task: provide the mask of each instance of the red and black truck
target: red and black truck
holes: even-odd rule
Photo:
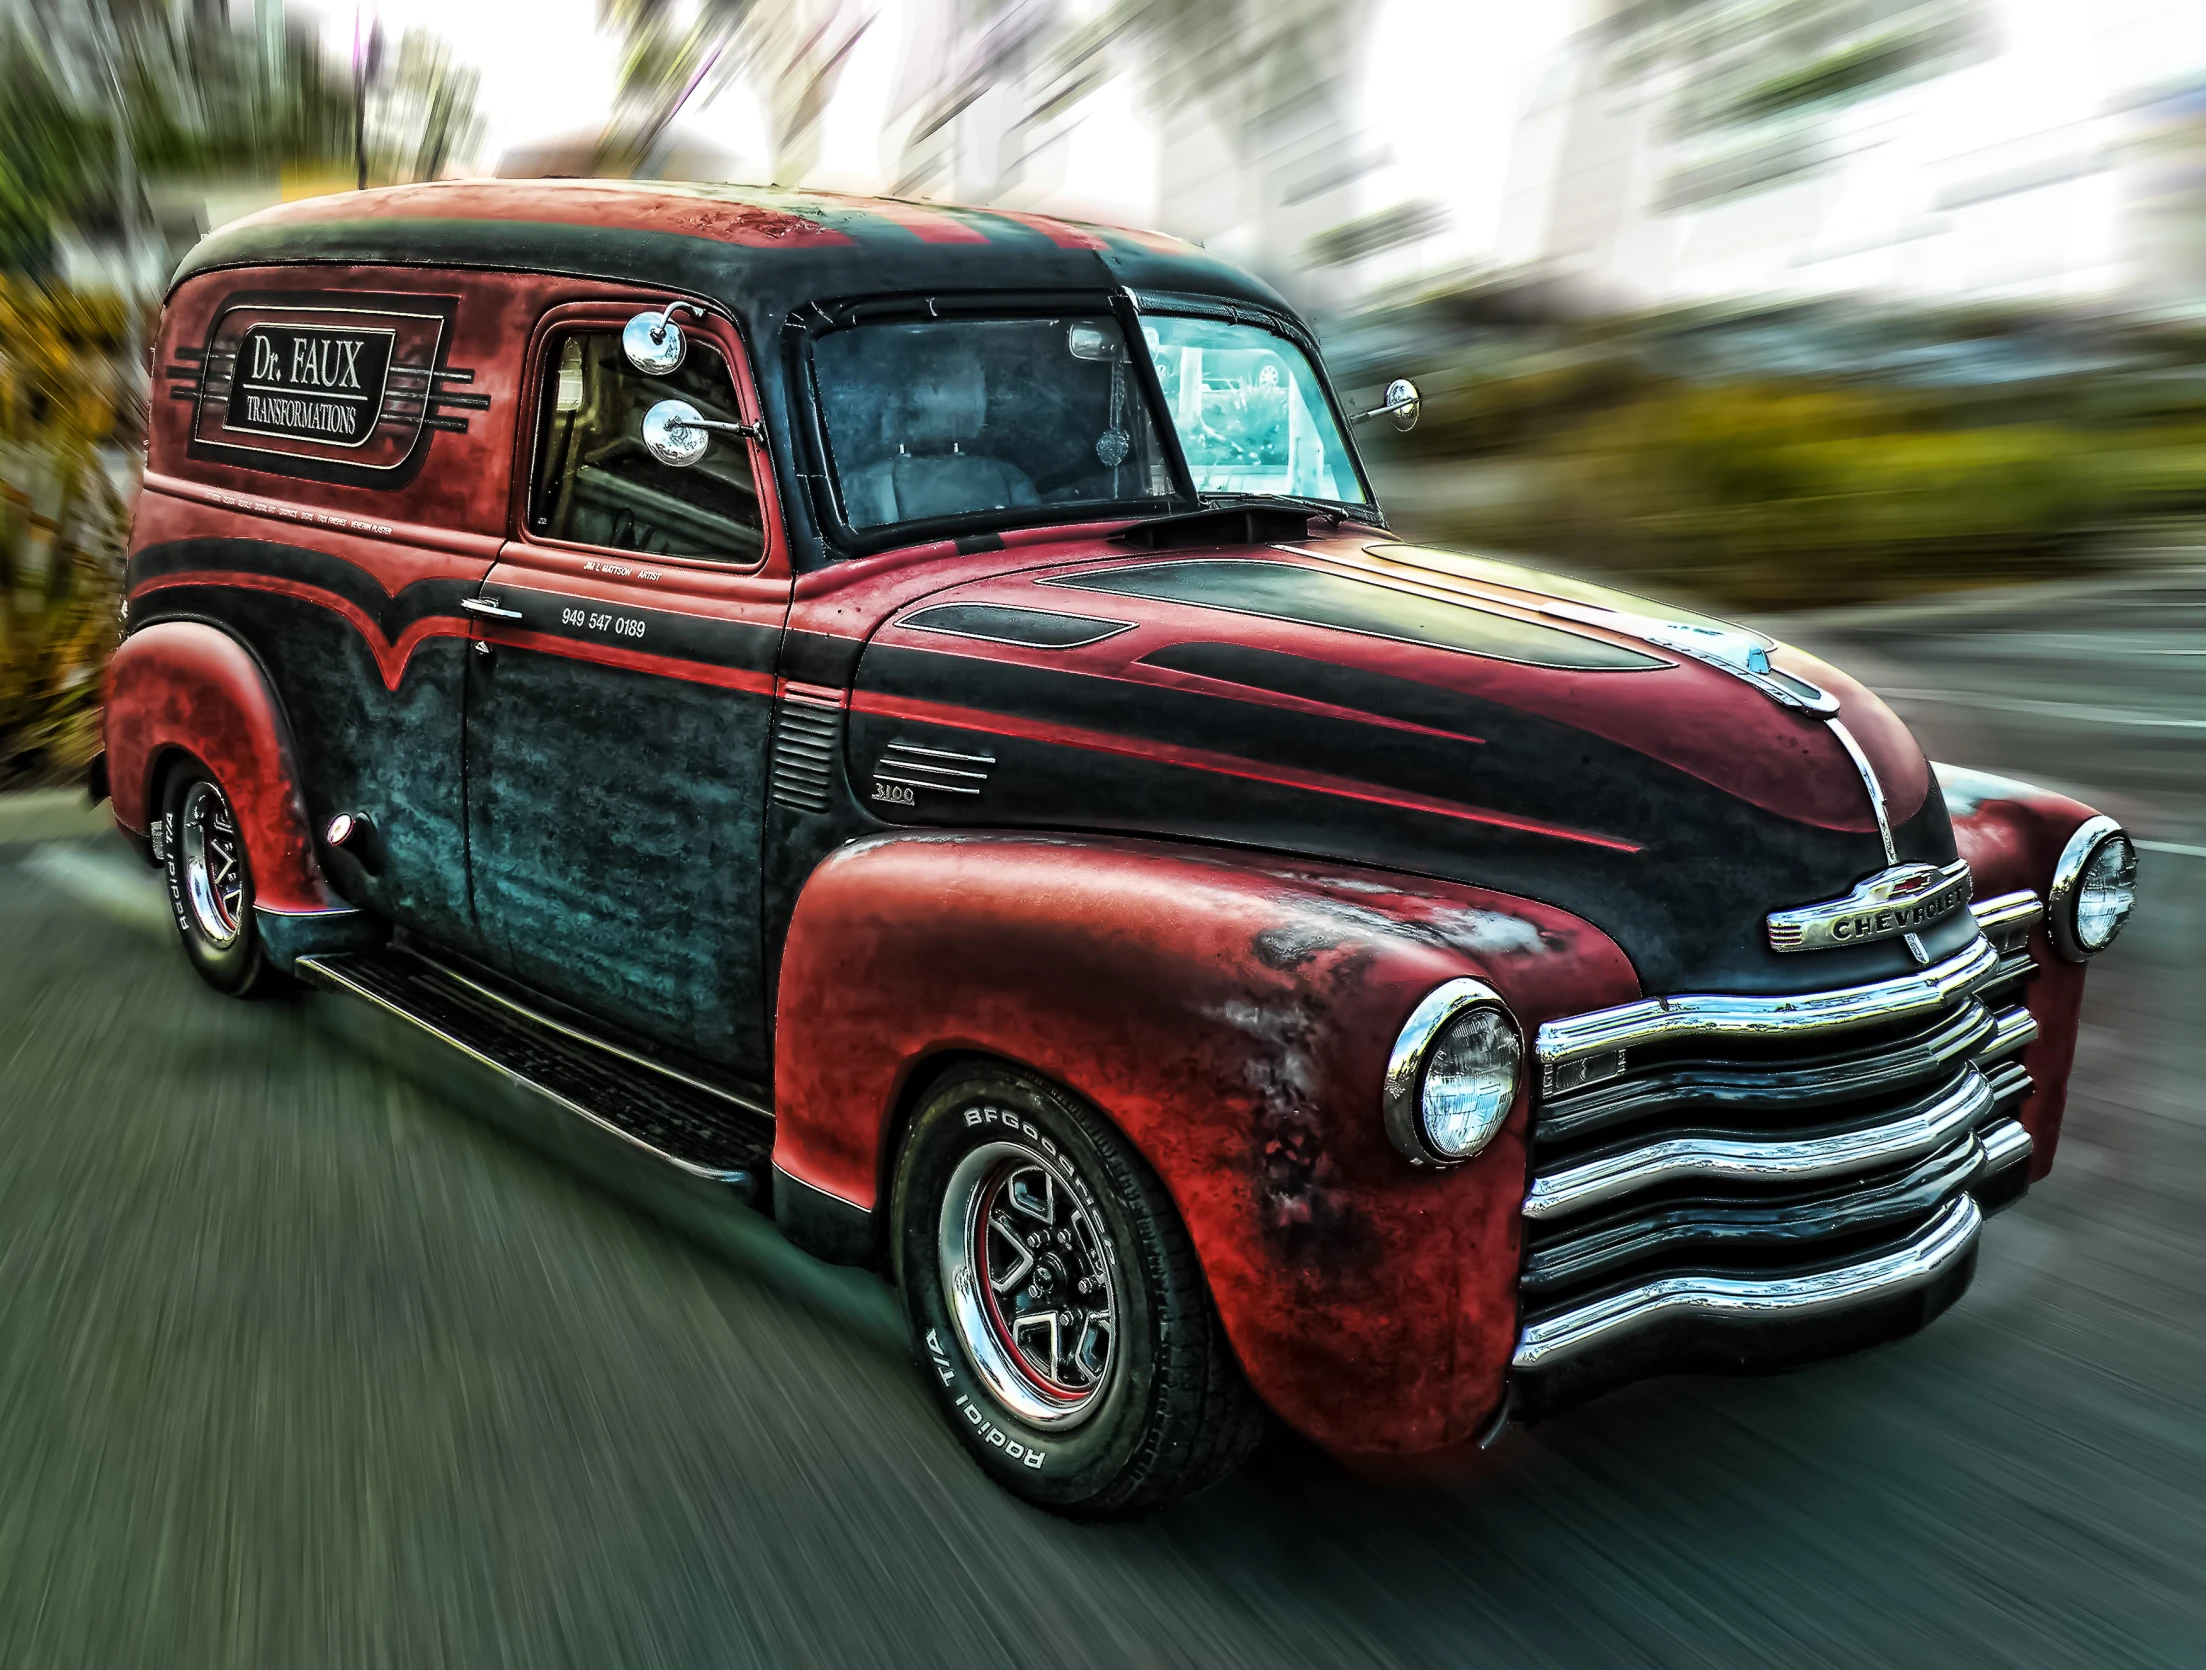
[[[993,1477],[1044,1507],[1097,1517],[1166,1502],[1224,1474],[1274,1416],[1339,1453],[1416,1454],[1476,1440],[1644,1375],[1781,1368],[1907,1334],[1966,1288],[1986,1215],[2045,1174],[2056,1149],[2086,967],[2131,909],[2135,851],[2114,822],[2059,794],[1931,763],[1888,708],[1837,669],[1752,631],[1390,531],[1351,439],[1360,420],[1415,421],[1414,386],[1347,410],[1294,310],[1255,278],[1171,238],[1011,212],[729,188],[576,182],[445,183],[299,202],[219,231],[189,256],[168,295],[103,760],[118,824],[167,875],[184,950],[202,976],[240,996],[299,981],[381,1004],[765,1213],[802,1249],[891,1275],[947,1420]]]

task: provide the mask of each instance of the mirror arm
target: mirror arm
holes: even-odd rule
[[[699,305],[681,300],[672,300],[661,311],[657,325],[651,333],[653,342],[664,341],[666,327],[673,322],[673,316],[677,310],[687,310],[701,320],[708,317],[705,309]]]
[[[767,437],[764,422],[736,423],[685,417],[674,421],[672,427],[693,428],[734,434],[763,445]]]

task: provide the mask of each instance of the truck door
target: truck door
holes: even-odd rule
[[[760,943],[761,832],[775,665],[792,589],[763,444],[715,432],[702,459],[684,468],[659,463],[641,442],[644,414],[661,399],[683,399],[714,422],[756,422],[758,408],[737,335],[718,318],[690,325],[684,363],[661,377],[638,372],[621,351],[620,327],[639,310],[634,302],[559,308],[539,327],[529,358],[535,424],[520,524],[470,606],[478,638],[470,660],[466,731],[471,890],[487,953],[511,976],[643,1042],[763,1079],[768,1015]]]

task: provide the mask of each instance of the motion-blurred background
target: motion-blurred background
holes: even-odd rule
[[[0,1665],[178,1665],[1865,1665],[2206,1664],[2206,1116],[2206,120],[2206,7],[2197,0],[345,0],[0,0],[0,790],[0,876]],[[1376,461],[1395,522],[1755,619],[1860,673],[1946,758],[2067,788],[2126,820],[2146,854],[2138,920],[2093,971],[2058,1170],[1989,1232],[1973,1292],[1919,1340],[1778,1382],[1652,1382],[1513,1439],[1462,1478],[1359,1480],[1292,1442],[1162,1523],[1086,1530],[1037,1517],[990,1488],[931,1417],[886,1287],[791,1255],[765,1226],[640,1217],[576,1181],[616,1175],[617,1155],[549,1168],[450,1109],[476,1095],[447,1056],[408,1063],[342,1008],[226,1005],[187,976],[155,882],[68,784],[91,753],[139,447],[147,334],[176,256],[213,225],[289,197],[464,173],[625,174],[900,193],[1164,227],[1263,271],[1310,312],[1348,389],[1419,380],[1426,420]]]
[[[288,197],[458,174],[631,174],[918,195],[1163,227],[1264,271],[1318,319],[1343,384],[1414,375],[1430,395],[1426,423],[1384,457],[1389,508],[1417,531],[1527,550],[1739,608],[1796,607],[2126,565],[2188,542],[2206,483],[2206,8],[2177,0],[1114,0],[0,0],[0,777],[50,774],[88,749],[84,679],[130,483],[147,315],[178,255],[213,225]]]

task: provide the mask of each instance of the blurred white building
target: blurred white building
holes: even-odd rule
[[[2092,8],[2039,0],[1707,0],[1685,5],[1596,2],[1524,77],[1497,211],[1482,200],[1444,237],[1367,261],[1356,276],[1374,286],[1449,258],[1543,272],[1619,304],[1864,290],[1919,298],[2104,297],[2164,306],[2206,302],[2206,96],[2206,8],[2191,0],[2109,0]]]

